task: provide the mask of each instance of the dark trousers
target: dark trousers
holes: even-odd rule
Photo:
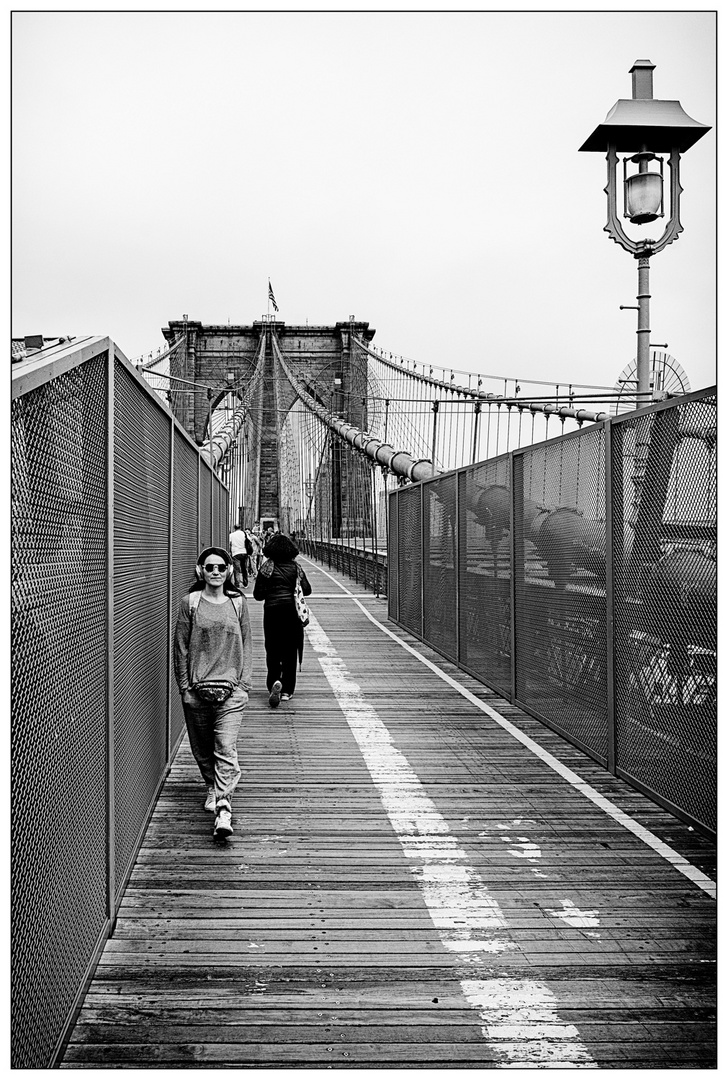
[[[244,588],[248,584],[247,567],[247,560],[248,558],[246,554],[237,554],[233,556],[233,560],[235,567],[235,573],[236,583],[239,587],[241,584]]]
[[[296,684],[296,666],[298,649],[302,636],[302,627],[293,603],[271,606],[265,604],[263,621],[267,669],[267,687],[270,692],[275,681],[281,680],[283,693],[293,694]]]

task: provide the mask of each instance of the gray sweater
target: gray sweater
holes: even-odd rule
[[[225,680],[248,691],[252,688],[252,672],[253,660],[250,622],[246,598],[241,598],[239,619],[231,598],[224,605],[207,601],[203,593],[194,612],[190,611],[188,594],[181,599],[174,639],[174,664],[175,676],[180,692],[183,693],[199,682],[210,680]]]

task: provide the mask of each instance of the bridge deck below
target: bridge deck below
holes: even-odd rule
[[[263,685],[262,605],[249,601],[256,640],[256,682],[239,743],[243,776],[234,801],[235,836],[223,846],[213,841],[201,782],[185,740],[160,797],[120,910],[116,931],[104,951],[61,1067],[457,1068],[533,1065],[544,1067],[714,1067],[714,908],[703,873],[713,877],[713,846],[528,717],[387,622],[385,602],[303,559],[313,581],[312,620],[297,691],[292,701],[270,711]],[[469,699],[399,643],[411,645],[474,696]],[[650,842],[624,825],[619,810],[657,839]],[[490,706],[527,738],[524,743],[479,704]]]

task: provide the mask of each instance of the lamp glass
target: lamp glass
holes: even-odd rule
[[[625,216],[634,223],[639,224],[653,221],[660,216],[663,194],[663,177],[657,172],[641,172],[628,177],[625,183]]]

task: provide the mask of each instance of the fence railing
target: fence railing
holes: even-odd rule
[[[90,338],[14,366],[12,385],[11,791],[12,919],[12,1065],[16,1068],[45,1068],[56,1064],[104,943],[109,936],[155,800],[184,729],[183,712],[173,682],[170,643],[179,600],[188,588],[197,552],[205,543],[226,543],[228,494],[188,436],[109,338]]]
[[[715,387],[595,424],[591,427],[391,492],[389,519],[389,614],[396,622],[577,745],[613,772],[690,822],[712,833],[716,827],[716,521],[716,402]]]
[[[356,541],[326,540],[309,539],[297,537],[295,541],[300,551],[314,559],[348,576],[365,588],[370,589],[377,595],[387,595],[387,554],[365,546],[361,541],[357,546]]]

